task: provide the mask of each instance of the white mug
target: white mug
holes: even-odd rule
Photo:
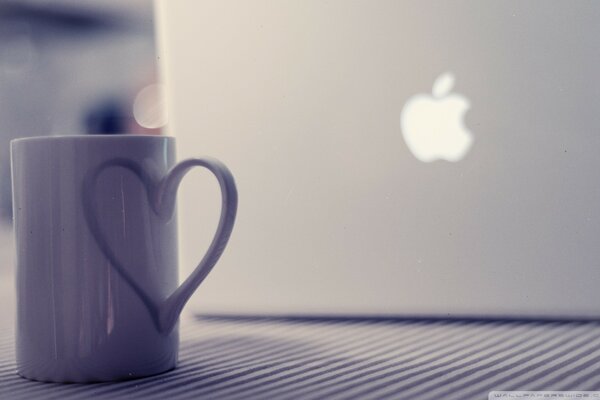
[[[237,193],[233,177],[227,168],[217,160],[205,158],[191,159],[175,164],[175,139],[171,137],[126,135],[104,136],[87,135],[17,139],[11,143],[14,221],[17,253],[17,307],[16,350],[18,374],[30,379],[57,382],[86,382],[128,379],[158,374],[176,367],[179,338],[177,320],[184,305],[215,264],[226,246],[233,227],[237,206]],[[179,287],[177,272],[177,229],[175,209],[177,187],[187,171],[194,166],[206,167],[216,176],[222,190],[222,211],[216,234],[205,256],[190,276]]]

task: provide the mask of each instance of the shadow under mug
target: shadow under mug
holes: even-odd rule
[[[101,136],[87,135],[17,139],[11,142],[14,222],[17,256],[17,305],[16,350],[18,374],[30,379],[57,382],[85,382],[122,380],[158,374],[176,367],[179,340],[177,322],[184,305],[218,260],[227,243],[233,227],[237,208],[237,193],[233,176],[221,162],[209,158],[187,159],[175,165],[175,138],[159,136]],[[216,176],[222,191],[222,210],[216,234],[206,254],[192,274],[178,287],[177,232],[175,206],[177,189],[184,175],[195,166],[207,168]]]

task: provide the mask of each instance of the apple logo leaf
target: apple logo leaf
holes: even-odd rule
[[[452,89],[454,85],[455,79],[454,75],[450,72],[445,72],[438,77],[435,81],[433,85],[432,92],[433,96],[437,98],[441,98],[447,95]]]

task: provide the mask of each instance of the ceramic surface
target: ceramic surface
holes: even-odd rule
[[[175,139],[168,137],[140,136],[67,136],[15,140],[11,145],[15,233],[17,253],[17,317],[16,336],[18,373],[25,377],[36,380],[62,382],[82,382],[120,380],[157,374],[176,367],[179,337],[177,326],[178,316],[186,302],[214,265],[225,248],[234,223],[237,206],[237,194],[233,177],[226,167],[217,160],[207,158],[186,160],[175,165]],[[222,189],[223,205],[219,226],[209,250],[194,272],[178,288],[177,231],[175,203],[177,189],[186,172],[195,166],[205,167],[215,175]]]

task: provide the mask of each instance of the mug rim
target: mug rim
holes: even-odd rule
[[[144,139],[149,140],[174,140],[175,136],[163,135],[139,134],[126,134],[112,134],[108,135],[98,134],[86,134],[64,135],[42,136],[35,136],[18,138],[10,140],[10,144],[38,141],[48,141],[71,140],[88,140],[92,139],[97,140],[118,140],[129,139],[140,140]]]

